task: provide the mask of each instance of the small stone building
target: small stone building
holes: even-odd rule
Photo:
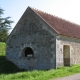
[[[47,69],[56,68],[62,66],[69,66],[73,64],[80,64],[80,26],[65,20],[54,16],[47,13],[43,12],[39,10],[34,9],[30,7],[28,7],[26,11],[24,13],[19,21],[16,25],[15,27],[8,38],[6,44],[6,58],[11,61],[20,68],[22,69],[31,70],[36,69],[40,70],[43,69]]]

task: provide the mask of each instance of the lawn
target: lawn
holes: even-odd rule
[[[73,74],[78,73],[80,72],[80,65],[75,65],[68,67],[62,67],[57,69],[45,70],[41,70],[37,71],[39,70],[29,71],[25,71],[21,70],[17,67],[11,62],[5,59],[5,51],[6,53],[5,49],[6,51],[5,46],[6,46],[5,43],[0,42],[0,80],[51,80],[49,79],[54,78],[61,77]]]

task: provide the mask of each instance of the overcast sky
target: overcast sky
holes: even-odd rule
[[[6,17],[10,16],[12,18],[10,19],[14,21],[14,24],[13,22],[12,27],[15,27],[16,24],[24,12],[28,6],[33,7],[35,8],[43,11],[57,16],[70,21],[72,22],[80,25],[80,0],[0,0],[0,7],[5,10],[4,12],[4,16],[2,17]]]

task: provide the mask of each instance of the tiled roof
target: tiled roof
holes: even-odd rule
[[[37,10],[33,8],[31,8],[35,13],[39,15],[42,19],[54,29],[58,34],[71,37],[76,38],[80,38],[80,26],[78,25],[65,20],[51,15],[46,13],[39,10]]]

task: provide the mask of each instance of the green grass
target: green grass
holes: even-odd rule
[[[23,71],[21,70],[17,67],[11,62],[5,59],[5,45],[6,47],[5,43],[1,43],[0,41],[0,80],[50,80],[48,79],[54,78],[66,76],[73,74],[78,73],[80,72],[80,65],[75,65],[68,67],[62,67],[57,69],[45,70],[41,70],[37,71],[39,70],[29,71]]]
[[[5,49],[6,51],[5,45],[6,47],[5,43],[0,42],[0,56],[6,55],[5,54]]]

